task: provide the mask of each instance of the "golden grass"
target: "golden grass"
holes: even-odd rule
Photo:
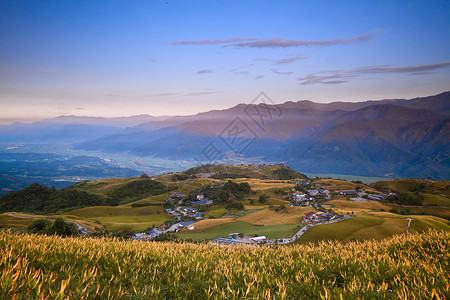
[[[315,180],[314,183],[320,187],[329,189],[330,190],[338,191],[343,190],[353,190],[359,187],[363,188],[365,191],[369,191],[379,193],[379,191],[369,186],[361,184],[353,183],[348,181],[336,179],[318,179],[320,180]]]
[[[304,214],[315,209],[309,207],[289,207],[284,211],[276,212],[272,210],[266,209],[260,210],[249,214],[239,218],[238,220],[249,223],[255,225],[279,225],[296,224],[300,224]]]
[[[235,182],[240,183],[247,182],[253,190],[265,190],[275,188],[291,188],[295,186],[288,181],[290,180],[264,180],[249,178],[241,178],[239,179],[234,179]]]
[[[76,222],[82,226],[93,232],[97,230],[102,228],[102,226],[89,221],[83,220],[76,216],[66,215],[33,215],[15,212],[8,212],[0,215],[0,227],[20,229],[26,229],[30,223],[37,219],[45,219],[54,220],[61,217],[67,220],[71,220]]]
[[[236,222],[236,219],[232,218],[222,218],[218,219],[205,219],[195,223],[194,226],[193,230],[183,229],[179,232],[182,233],[192,233],[201,232],[205,230],[229,223]]]
[[[343,211],[349,211],[357,209],[360,210],[384,210],[388,211],[392,208],[391,207],[385,204],[375,201],[371,201],[363,202],[347,200],[332,200],[325,203],[327,205],[331,205],[335,208],[339,209]]]
[[[450,258],[448,252],[450,237],[448,232],[431,231],[424,234],[412,234],[406,238],[402,235],[381,241],[356,242],[344,244],[336,242],[320,242],[316,245],[293,245],[286,247],[245,247],[166,243],[123,241],[105,239],[71,238],[17,234],[0,230],[0,299],[236,299],[448,299]]]

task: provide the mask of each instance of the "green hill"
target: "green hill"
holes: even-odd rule
[[[184,172],[189,175],[208,174],[207,176],[211,178],[218,179],[251,178],[278,180],[301,179],[307,179],[307,175],[296,171],[282,164],[270,165],[215,165],[208,164],[189,169]]]

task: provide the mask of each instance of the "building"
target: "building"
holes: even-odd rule
[[[195,221],[187,221],[185,222],[181,222],[179,223],[179,227],[184,228],[182,227],[186,227],[195,223]]]
[[[266,236],[257,236],[259,237],[254,237],[250,239],[252,241],[257,243],[261,243],[265,241],[266,241],[267,237],[266,239]]]

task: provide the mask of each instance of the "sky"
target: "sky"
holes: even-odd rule
[[[143,114],[155,115],[187,115],[210,110],[228,108],[241,103],[251,103],[260,92],[265,92],[274,103],[307,99],[317,102],[358,101],[427,96],[450,90],[450,1],[444,1],[214,1],[115,1],[43,1],[1,0],[0,5],[0,124],[22,121],[29,121],[66,115],[115,117]]]

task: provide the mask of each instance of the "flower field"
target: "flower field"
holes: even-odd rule
[[[423,234],[412,234],[407,237],[402,235],[380,241],[353,242],[342,244],[338,242],[321,242],[317,244],[280,246],[276,247],[226,246],[126,241],[85,238],[62,238],[55,236],[42,236],[0,231],[0,299],[209,299],[419,299],[450,299],[450,266],[450,232],[431,231]]]

